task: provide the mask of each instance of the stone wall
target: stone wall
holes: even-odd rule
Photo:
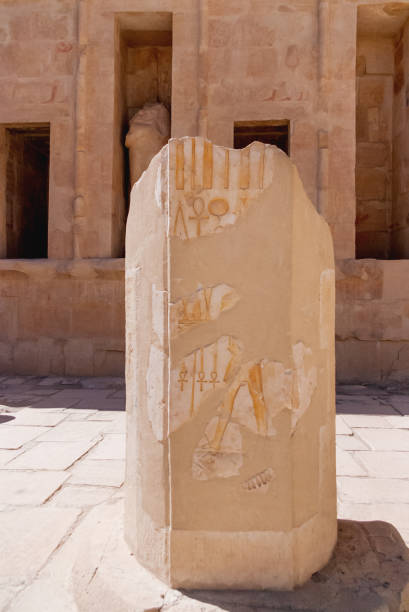
[[[358,38],[357,55],[357,158],[356,181],[357,214],[356,225],[356,257],[388,258],[390,250],[390,231],[392,208],[392,128],[393,106],[394,52],[393,38],[371,37]]]
[[[123,375],[124,367],[124,261],[112,259],[106,260],[67,261],[55,260],[1,260],[0,265],[0,372],[4,374],[73,375]]]
[[[394,204],[392,214],[392,255],[397,258],[409,258],[409,252],[409,130],[408,120],[409,116],[409,25],[407,22],[396,42],[394,58],[395,62],[394,97],[394,105],[395,109],[393,131],[394,129],[394,167],[393,186]]]
[[[343,381],[384,383],[388,381],[407,381],[409,369],[409,285],[407,281],[409,274],[409,261],[388,261],[368,260],[346,260],[338,263],[336,301],[337,378]]]
[[[139,0],[136,12],[134,0],[14,0],[0,0],[0,256],[5,258],[6,180],[5,127],[27,124],[50,124],[50,180],[48,234],[48,257],[75,267],[71,259],[123,257],[124,233],[128,196],[124,144],[128,109],[138,97],[138,80],[123,57],[144,54],[139,49],[161,47],[171,32],[172,66],[171,107],[172,137],[202,135],[223,146],[233,146],[235,122],[289,120],[290,154],[298,169],[308,195],[331,226],[336,258],[344,271],[363,264],[370,271],[383,265],[378,261],[350,263],[355,256],[355,203],[357,8],[373,4],[372,0],[290,0],[207,0],[206,4],[183,0]],[[358,228],[360,244],[375,244],[376,251],[357,254],[383,257],[390,204],[390,116],[391,53],[389,43],[378,41],[375,46],[361,39],[357,57],[365,55],[365,71],[358,99],[367,116],[365,131],[358,143]],[[396,256],[407,256],[407,138],[406,97],[409,48],[406,29],[403,37],[401,71],[395,69],[395,100],[394,155],[396,206],[392,215]],[[353,319],[362,302],[359,295],[338,293],[339,375],[344,380],[352,376],[346,364],[355,362],[354,378],[380,377],[380,370],[369,353],[364,355],[360,349],[369,341],[357,330]],[[6,340],[6,364],[18,371],[27,371],[27,359],[14,347],[26,335],[24,317],[17,331]],[[77,295],[77,281],[69,274],[63,283],[50,283],[45,294],[64,311],[67,294]],[[122,319],[116,322],[115,333],[101,314],[101,330],[93,335],[123,343]],[[56,323],[44,336],[56,342],[68,337],[66,328]],[[30,286],[28,295],[39,295],[41,284],[37,276],[29,276],[17,287]],[[385,372],[395,363],[386,338],[378,334],[375,320],[373,333],[390,360]],[[71,342],[83,342],[88,335],[74,326],[70,328]],[[25,310],[25,293],[12,294],[14,307]],[[112,299],[112,282],[105,275],[97,280]],[[89,359],[83,361],[83,374],[102,370]],[[9,292],[9,272],[0,276],[0,292]],[[377,304],[389,304],[393,317],[399,300],[379,298]],[[94,336],[89,332],[85,354],[94,354]],[[74,365],[65,354],[60,370],[71,371]],[[405,343],[405,326],[398,323],[395,333]],[[12,271],[21,263],[4,260],[0,262]],[[400,262],[401,280],[404,284],[405,262]],[[37,260],[35,267],[58,264]],[[353,287],[357,273],[354,268],[349,281]],[[47,300],[37,301],[47,314]],[[389,0],[385,4],[395,11],[397,4]],[[402,52],[396,47],[395,66]],[[89,330],[95,330],[90,316]]]
[[[51,123],[51,143],[52,156],[50,166],[50,198],[48,244],[48,257],[53,258],[72,258],[72,203],[74,195],[74,121],[76,49],[76,4],[74,0],[40,0],[34,3],[20,2],[0,2],[0,37],[1,51],[0,74],[0,141],[4,144],[4,125]],[[0,213],[0,252],[4,257],[4,231],[5,215]],[[5,182],[2,178],[0,182],[0,212],[5,210]],[[2,174],[5,163],[3,147],[1,147],[0,163]]]

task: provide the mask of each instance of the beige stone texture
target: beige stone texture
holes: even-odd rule
[[[124,359],[124,343],[122,339],[124,324],[123,260],[94,260],[54,261],[0,260],[0,341],[9,347],[9,352],[0,352],[0,368],[3,373],[86,375],[122,374]],[[105,372],[105,359],[110,359],[109,372]],[[108,356],[115,353],[115,361]]]
[[[39,0],[35,2],[0,0],[0,257],[7,255],[7,180],[8,155],[6,131],[10,126],[50,125],[50,153],[47,257],[50,261],[0,261],[0,371],[8,373],[88,375],[118,375],[124,368],[123,284],[124,230],[129,201],[128,157],[125,140],[130,118],[145,104],[161,102],[169,110],[173,137],[203,135],[222,147],[234,145],[234,122],[288,120],[290,155],[297,166],[307,194],[331,227],[337,261],[368,257],[380,259],[408,257],[409,172],[407,87],[409,51],[406,8],[388,0],[376,7],[368,0],[290,0],[253,0],[192,2],[185,0],[139,0],[136,10],[133,0]],[[409,342],[406,334],[392,347],[379,338],[379,350],[372,351],[350,326],[349,340],[338,346],[338,379],[377,379],[382,361],[384,378],[388,378],[395,352]],[[72,257],[91,266],[89,274],[79,277],[73,270]],[[50,266],[60,271],[51,279]],[[350,308],[338,298],[339,309]],[[403,364],[397,364],[403,377]]]
[[[407,369],[409,361],[409,345],[407,340],[409,331],[409,294],[408,285],[404,280],[409,272],[409,264],[408,260],[394,261],[381,261],[369,260],[347,260],[337,264],[337,303],[336,328],[337,350],[337,375],[340,380],[378,382],[382,382],[390,380],[403,381],[407,380]]]
[[[303,583],[330,558],[336,537],[334,438],[334,268],[330,230],[309,201],[294,166],[280,149],[257,143],[239,151],[216,146],[203,138],[173,139],[155,158],[133,189],[126,244],[127,362],[127,400],[128,422],[126,537],[139,561],[171,585],[189,588],[290,588]]]

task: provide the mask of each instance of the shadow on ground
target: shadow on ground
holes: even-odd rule
[[[409,611],[409,552],[398,532],[393,526],[385,522],[360,522],[340,520],[337,546],[331,559],[325,568],[314,574],[308,583],[292,592],[250,591],[183,591],[178,598],[173,591],[174,601],[166,602],[162,609],[177,612],[199,610],[204,612],[220,610],[232,612],[263,611],[272,610],[284,612],[294,610],[305,612],[386,612]]]

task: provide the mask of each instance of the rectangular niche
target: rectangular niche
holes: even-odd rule
[[[138,110],[148,103],[163,103],[171,114],[172,80],[172,12],[136,12],[134,13],[122,13],[117,16],[115,83],[114,156],[113,188],[117,209],[114,213],[114,225],[118,246],[117,253],[122,257],[124,250],[124,229],[128,210],[131,185],[130,180],[128,152],[125,148],[124,144],[129,125],[129,121]],[[120,215],[117,210],[123,211]]]
[[[388,4],[358,6],[356,82],[357,86],[356,107],[356,258],[400,259],[409,257],[409,153],[409,144],[409,3],[392,3]]]
[[[7,258],[46,258],[48,250],[48,214],[49,192],[50,132],[50,124],[4,126],[5,188],[5,231],[6,245],[5,254]]]
[[[281,149],[287,154],[289,154],[289,120],[273,120],[269,121],[256,121],[234,122],[234,148],[239,149],[246,147],[254,141],[258,141],[262,143],[274,145]]]

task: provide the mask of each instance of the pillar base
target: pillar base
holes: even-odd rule
[[[86,535],[79,547],[72,575],[72,586],[74,598],[79,612],[91,612],[103,609],[110,609],[116,612],[150,612],[164,610],[168,612],[213,612],[241,609],[261,609],[307,612],[314,610],[322,612],[344,612],[348,610],[361,610],[367,612],[409,611],[409,552],[397,530],[387,522],[374,522],[338,521],[338,540],[331,560],[304,585],[292,591],[246,590],[200,590],[180,592],[165,585],[139,564],[123,540],[122,500],[101,505],[91,511],[87,518]],[[272,569],[267,564],[262,570],[267,576]],[[236,552],[240,545],[236,542]]]

